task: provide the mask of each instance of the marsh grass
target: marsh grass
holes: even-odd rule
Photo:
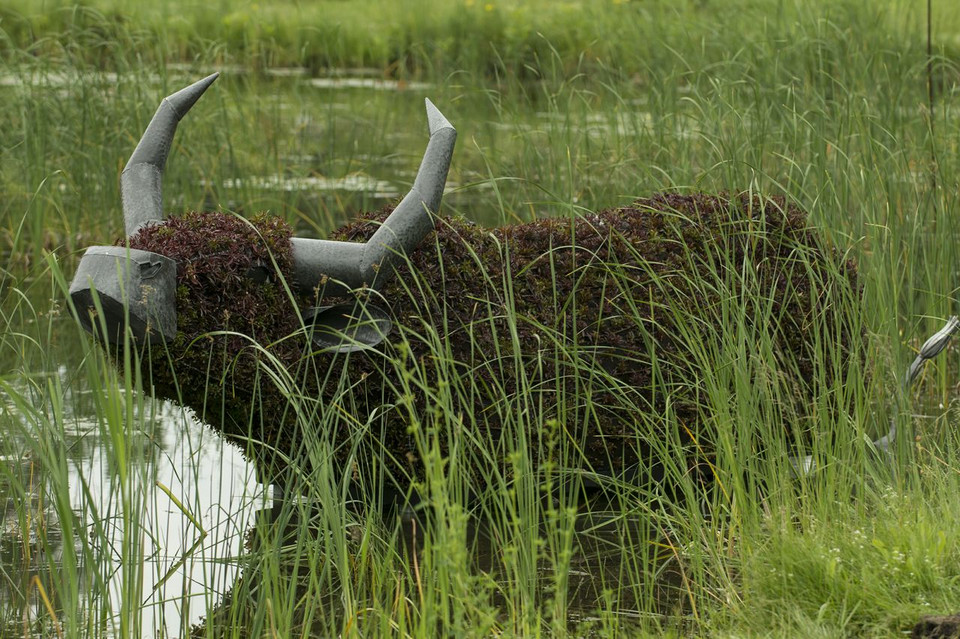
[[[810,449],[821,471],[796,480],[789,457],[803,442],[783,438],[797,417],[777,372],[783,367],[769,292],[758,290],[748,268],[722,260],[720,269],[702,274],[692,285],[723,290],[717,325],[678,305],[678,327],[688,332],[689,357],[698,375],[680,383],[702,387],[703,441],[692,445],[717,451],[700,457],[710,465],[708,478],[690,472],[691,445],[670,410],[654,415],[629,388],[615,396],[620,408],[637,416],[629,446],[653,446],[661,477],[617,477],[589,467],[583,456],[578,423],[586,428],[606,407],[579,400],[613,383],[573,342],[544,328],[542,357],[571,363],[563,372],[577,379],[578,397],[565,396],[567,384],[544,376],[536,360],[519,350],[514,322],[525,321],[524,309],[516,307],[509,277],[492,283],[491,313],[507,319],[502,351],[455,359],[430,323],[399,328],[399,357],[384,364],[397,369],[383,400],[409,411],[409,433],[424,469],[413,477],[376,477],[390,451],[378,446],[377,414],[364,421],[348,409],[357,381],[305,368],[336,384],[337,394],[326,406],[295,392],[301,385],[268,362],[263,383],[281,383],[303,427],[303,450],[316,470],[290,492],[304,498],[286,502],[273,521],[257,527],[242,581],[196,636],[228,636],[238,626],[241,636],[323,634],[338,632],[476,636],[580,633],[587,625],[598,633],[724,630],[728,615],[745,614],[751,623],[788,629],[811,622],[810,601],[819,601],[817,620],[840,632],[872,625],[890,630],[922,606],[921,587],[882,618],[861,610],[879,602],[882,586],[849,609],[834,597],[856,587],[852,582],[813,590],[790,589],[789,618],[778,620],[764,607],[756,608],[744,583],[770,577],[749,570],[790,572],[795,556],[768,555],[778,539],[856,509],[872,497],[889,513],[898,494],[866,444],[877,421],[875,394],[884,385],[872,381],[861,360],[835,345],[841,327],[825,323],[810,326],[810,339],[823,346],[809,394],[820,405],[813,415],[817,434]],[[398,520],[372,507],[385,482],[413,483],[416,517]],[[842,288],[840,317],[857,335],[864,322],[864,308],[839,269],[830,284]],[[330,474],[333,443],[325,433],[355,432],[349,446],[359,471]],[[480,376],[464,372],[477,365],[509,369],[491,379],[515,379],[510,387],[479,388]],[[403,344],[414,341],[431,344],[430,357],[410,359]],[[951,571],[949,559],[926,572],[939,589]],[[487,412],[463,412],[477,394],[492,398]],[[587,573],[586,593],[571,591],[571,575]],[[420,297],[438,294],[414,278],[409,293]],[[904,485],[917,486],[917,475],[904,466]],[[806,569],[836,577],[837,571],[816,564]],[[872,547],[888,547],[873,527]],[[565,406],[576,406],[583,416],[562,413]],[[682,389],[664,386],[657,391],[671,396]],[[821,561],[841,561],[832,550]],[[626,276],[611,265],[611,278]]]
[[[824,36],[840,39],[876,29],[900,39],[921,31],[925,16],[908,2],[889,0],[868,6],[858,2],[738,2],[736,12],[722,5],[691,1],[680,2],[503,0],[493,2],[425,0],[357,0],[348,4],[333,0],[305,3],[286,0],[270,3],[248,1],[199,3],[181,0],[157,4],[116,0],[90,0],[86,2],[9,0],[0,12],[7,41],[0,49],[5,56],[68,57],[102,68],[129,62],[131,51],[136,53],[137,65],[203,58],[260,69],[282,66],[302,66],[314,73],[328,69],[374,68],[389,76],[447,78],[466,71],[494,79],[515,76],[529,82],[552,74],[570,77],[583,64],[588,72],[616,67],[631,75],[674,64],[677,57],[694,56],[690,68],[701,68],[731,52],[729,37],[759,29],[785,41],[806,36],[803,25],[821,20],[836,25]],[[960,18],[955,6],[947,0],[934,1],[934,39],[951,54],[956,52],[955,36]],[[740,40],[732,51],[745,48]]]
[[[155,4],[136,21],[106,0],[83,7],[6,3],[2,39],[0,222],[5,259],[0,264],[0,424],[0,497],[4,497],[1,634],[13,636],[142,636],[143,555],[157,477],[146,445],[157,429],[141,378],[117,371],[73,323],[63,295],[78,249],[111,242],[119,225],[117,176],[160,98],[219,65],[333,67],[376,66],[385,76],[435,81],[430,95],[462,132],[445,207],[489,225],[548,215],[572,216],[664,189],[782,193],[810,212],[813,225],[859,263],[864,293],[840,296],[848,326],[867,330],[866,362],[841,356],[832,326],[813,325],[809,337],[824,356],[812,381],[812,443],[783,437],[794,389],[781,384],[768,293],[740,281],[748,295],[724,297],[722,331],[710,332],[694,317],[681,317],[699,377],[704,421],[717,440],[708,490],[680,462],[691,450],[677,437],[647,438],[661,464],[662,481],[606,476],[582,465],[577,441],[554,412],[561,386],[509,348],[493,361],[518,373],[516,388],[479,388],[425,325],[398,336],[431,344],[432,360],[397,359],[398,387],[385,389],[384,402],[401,405],[411,392],[430,396],[430,411],[406,410],[425,473],[416,479],[415,518],[369,506],[390,499],[382,449],[379,416],[350,412],[353,381],[306,365],[296,375],[314,375],[339,391],[341,411],[298,393],[298,378],[265,365],[261,384],[282,384],[304,429],[303,452],[314,459],[312,475],[298,476],[282,509],[252,529],[249,546],[235,560],[244,573],[223,601],[215,592],[186,596],[209,617],[199,636],[293,636],[304,626],[324,635],[652,635],[898,636],[923,614],[954,612],[960,603],[956,401],[956,348],[929,366],[909,397],[897,390],[911,351],[957,308],[958,221],[956,9],[938,2],[936,139],[929,138],[920,18],[908,4],[801,3],[683,6],[639,2],[566,15],[565,2],[513,8],[458,5],[412,23],[405,4],[368,14],[393,26],[372,29],[353,12],[380,3],[295,5]],[[352,93],[331,100],[300,79],[237,71],[223,78],[181,125],[164,181],[167,209],[269,210],[320,236],[377,199],[367,195],[270,190],[249,181],[227,190],[225,181],[249,176],[384,175],[396,165],[415,166],[423,140],[420,92]],[[544,331],[544,354],[564,360],[582,388],[612,385],[574,346]],[[684,426],[670,409],[655,415],[622,388],[616,401],[635,410],[635,433],[680,433]],[[110,474],[69,486],[68,466],[92,440],[108,459]],[[893,418],[906,434],[892,470],[868,446]],[[336,473],[327,432],[349,427],[358,472]],[[817,460],[818,473],[797,479],[788,458],[801,447]],[[476,393],[499,396],[487,415],[462,412]],[[499,442],[476,438],[485,419],[504,424]],[[506,316],[517,319],[508,282],[496,282]],[[195,513],[196,494],[176,494],[185,511]],[[188,549],[198,531],[186,523],[182,532]],[[728,286],[715,276],[701,286]],[[537,455],[557,462],[532,466]]]

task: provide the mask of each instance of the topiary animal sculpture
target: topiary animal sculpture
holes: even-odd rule
[[[275,480],[293,467],[309,470],[320,462],[304,447],[314,423],[325,423],[336,459],[361,466],[350,424],[365,424],[399,483],[421,472],[424,450],[410,428],[433,411],[484,451],[476,457],[504,465],[511,447],[504,437],[525,436],[538,457],[551,456],[551,446],[537,446],[546,430],[568,442],[583,466],[616,474],[631,466],[655,464],[655,439],[676,436],[691,444],[691,466],[710,454],[712,436],[702,418],[699,376],[704,364],[689,353],[690,340],[709,341],[723,334],[727,301],[750,291],[766,292],[745,320],[776,336],[780,375],[791,392],[791,442],[801,441],[812,431],[804,419],[816,363],[828,355],[806,337],[811,325],[827,326],[845,354],[862,357],[862,336],[844,320],[841,297],[858,293],[856,266],[822,245],[801,211],[779,199],[762,200],[753,196],[657,195],[629,207],[485,230],[461,218],[436,218],[457,132],[428,100],[430,140],[412,189],[397,206],[364,216],[323,240],[296,238],[280,218],[261,216],[247,220],[214,211],[164,218],[161,200],[162,172],[178,122],[217,77],[213,75],[164,99],[121,175],[126,237],[115,246],[89,248],[69,289],[82,324],[112,345],[123,343],[125,330],[143,353],[140,364],[153,394],[181,402],[253,457],[265,480]],[[657,417],[668,405],[683,433],[667,433]],[[448,403],[439,402],[437,388],[469,378]],[[291,407],[291,393],[315,401],[309,417]],[[519,395],[538,407],[537,418],[518,419]],[[354,421],[324,420],[324,412],[349,412]],[[435,437],[441,457],[455,437]],[[344,385],[331,380],[354,380],[345,401]]]

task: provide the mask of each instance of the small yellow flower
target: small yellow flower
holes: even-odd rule
[[[488,12],[494,11],[493,10],[494,7],[492,3],[488,3],[484,5],[484,10]]]
[[[471,7],[474,6],[475,2],[475,0],[466,0],[465,4],[466,4],[467,7]]]

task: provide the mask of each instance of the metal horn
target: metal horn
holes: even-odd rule
[[[293,257],[298,285],[306,291],[316,288],[326,281],[324,291],[327,295],[344,293],[343,287],[356,288],[366,285],[378,290],[390,279],[397,264],[402,261],[404,255],[413,251],[434,227],[434,216],[439,210],[456,139],[456,130],[428,98],[426,104],[430,138],[414,183],[411,189],[367,243],[359,243],[299,238],[292,238]]]
[[[163,221],[162,194],[162,178],[164,168],[178,123],[220,74],[215,73],[165,98],[161,103],[121,174],[121,194],[126,236],[130,237],[146,224]]]
[[[136,342],[142,345],[152,336],[172,341],[177,335],[176,301],[176,261],[152,252],[115,246],[95,246],[87,249],[81,260],[69,290],[81,324],[89,331],[102,336],[110,343],[122,343],[124,327],[129,327]],[[122,203],[126,236],[131,236],[144,226],[163,220],[162,197],[162,174],[178,123],[217,77],[216,73],[165,98],[152,119],[121,175]]]

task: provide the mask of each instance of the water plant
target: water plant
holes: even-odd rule
[[[0,504],[6,504],[0,575],[0,634],[14,636],[181,636],[203,614],[202,636],[395,636],[585,636],[903,636],[922,615],[956,610],[960,601],[956,403],[957,347],[952,342],[902,395],[903,371],[946,317],[956,312],[957,206],[956,106],[955,3],[937,0],[931,59],[914,4],[901,2],[689,3],[593,3],[554,30],[531,10],[515,32],[502,31],[508,4],[444,6],[466,36],[483,13],[482,39],[443,42],[446,18],[359,41],[371,24],[350,14],[369,3],[331,3],[343,21],[301,19],[322,5],[276,5],[314,44],[255,36],[272,19],[220,22],[227,14],[253,13],[249,3],[136,4],[99,0],[62,11],[14,0],[2,23],[0,154],[0,360]],[[350,402],[366,402],[364,385],[341,375],[325,384],[340,411],[323,410],[294,378],[260,376],[266,384],[284,383],[289,406],[311,433],[347,433],[351,473],[337,474],[331,440],[305,438],[296,451],[310,460],[270,525],[256,526],[250,546],[218,537],[218,519],[238,528],[262,502],[258,488],[221,487],[219,475],[250,472],[235,449],[168,402],[153,402],[133,348],[121,373],[76,326],[63,296],[82,247],[114,239],[119,223],[120,171],[161,97],[223,63],[234,64],[179,134],[166,177],[166,210],[278,215],[301,235],[323,236],[386,202],[377,194],[313,189],[344,176],[370,177],[401,193],[411,184],[420,149],[423,88],[404,80],[435,81],[429,93],[462,128],[443,210],[491,228],[550,216],[568,223],[657,192],[750,194],[808,212],[807,224],[856,263],[862,294],[839,302],[853,334],[864,335],[865,359],[829,356],[812,361],[810,402],[800,405],[817,436],[792,442],[795,397],[773,372],[781,365],[776,337],[745,320],[769,290],[719,298],[724,332],[686,343],[699,373],[699,425],[718,436],[707,492],[681,460],[697,451],[679,438],[657,441],[664,483],[629,481],[586,470],[582,453],[537,398],[577,401],[510,348],[497,359],[516,382],[495,407],[506,464],[500,466],[463,424],[489,419],[460,409],[491,390],[457,367],[436,339],[427,358],[395,369],[396,397],[424,398],[407,433],[423,469],[413,485],[428,504],[413,520],[353,507],[354,487],[375,494],[387,481],[378,418],[359,424]],[[312,74],[359,61],[376,66],[375,77],[398,80],[389,91],[313,82]],[[667,384],[653,383],[666,408],[652,416],[640,402],[630,414],[647,432],[686,433]],[[578,388],[607,383],[571,349],[557,348]],[[893,418],[899,434],[895,473],[870,444]],[[401,355],[430,337],[397,328],[388,338]],[[281,61],[311,68],[293,77],[262,67]],[[838,342],[815,327],[808,337],[820,353]],[[928,65],[930,59],[937,102],[925,109]],[[369,13],[389,24],[404,2]],[[789,459],[801,448],[809,454],[804,474]],[[213,489],[189,480],[200,473],[214,476]],[[603,499],[581,499],[598,484],[607,490]],[[263,374],[286,370],[264,359]]]

